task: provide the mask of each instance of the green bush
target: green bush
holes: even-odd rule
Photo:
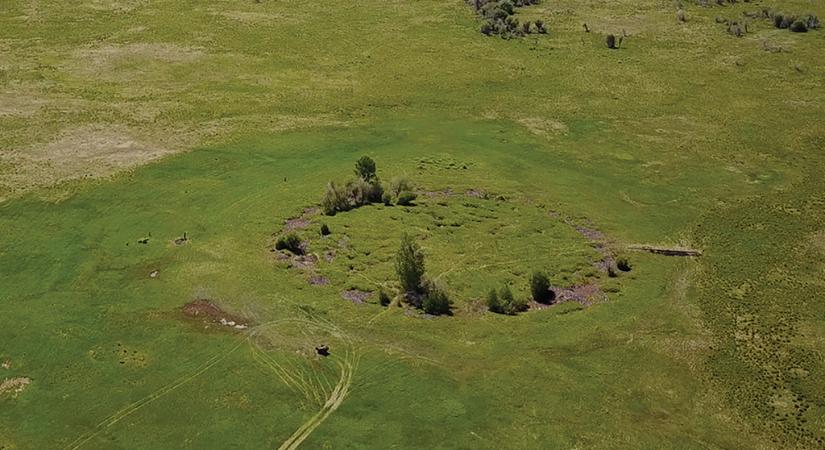
[[[555,298],[555,294],[552,290],[548,277],[544,273],[536,271],[531,275],[530,285],[532,297],[537,303],[550,304]]]
[[[397,202],[398,205],[407,206],[411,205],[417,197],[415,193],[407,191],[403,191],[398,195]]]
[[[426,290],[422,305],[425,313],[435,315],[442,315],[451,313],[452,302],[442,287],[433,281],[426,282]]]
[[[420,293],[422,289],[422,279],[425,270],[424,259],[424,255],[419,246],[413,237],[406,233],[402,236],[400,246],[396,258],[395,267],[402,289],[405,294],[411,294]]]
[[[390,297],[384,290],[380,290],[379,293],[379,301],[382,306],[386,306],[390,305],[391,301]]]
[[[795,20],[789,27],[790,31],[795,32],[807,32],[808,28],[806,22],[805,22],[801,20]]]
[[[331,234],[331,232],[328,226],[325,223],[321,225],[320,232],[322,236],[326,236]]]
[[[632,267],[628,259],[624,257],[621,257],[617,259],[616,266],[618,269],[624,272],[628,272],[632,270]]]
[[[389,192],[392,196],[397,198],[401,193],[407,191],[411,192],[414,191],[414,186],[408,178],[404,177],[394,177],[389,184]]]
[[[487,296],[487,303],[488,309],[492,312],[501,314],[514,315],[528,309],[528,304],[526,300],[522,299],[516,299],[508,286],[505,286],[497,293],[494,289],[489,292]]]
[[[325,214],[330,215],[334,215],[338,212],[346,211],[351,209],[349,198],[347,191],[346,186],[338,186],[331,180],[327,185],[325,193],[321,203],[322,208]]]
[[[297,255],[302,255],[304,252],[301,239],[294,233],[290,233],[286,235],[279,237],[276,243],[275,248],[278,250],[286,250],[291,252]]]
[[[503,314],[504,312],[501,302],[498,297],[498,293],[495,289],[491,289],[488,293],[486,301],[487,305],[489,311],[500,314]]]

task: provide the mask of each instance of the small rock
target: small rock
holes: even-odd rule
[[[226,319],[221,317],[220,322],[223,325],[227,325],[228,323]]]
[[[150,278],[155,278],[159,275],[159,271],[158,270],[154,270],[149,274]]]
[[[225,323],[227,324],[226,325],[231,327],[236,325],[237,324],[233,321],[229,321]]]
[[[242,324],[235,325],[235,328],[241,330],[246,329],[247,327],[247,325],[243,324]]]
[[[11,366],[11,361],[7,359],[8,360],[3,361],[3,362],[0,366],[1,367],[4,369],[11,369],[12,365]]]

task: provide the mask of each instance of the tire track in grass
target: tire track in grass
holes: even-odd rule
[[[189,382],[204,373],[223,360],[239,348],[245,342],[241,339],[237,344],[224,353],[216,354],[196,369],[195,372],[180,378],[164,386],[150,394],[130,404],[114,413],[98,423],[92,431],[83,434],[63,448],[75,450],[78,449],[95,437],[128,416]]]
[[[352,379],[358,363],[357,356],[347,351],[343,360],[339,362],[339,367],[341,371],[339,380],[319,412],[301,425],[279,448],[279,450],[294,450],[343,403],[349,392],[352,384]]]

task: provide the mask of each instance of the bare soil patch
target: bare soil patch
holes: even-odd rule
[[[9,395],[15,397],[20,393],[24,391],[31,383],[31,379],[24,377],[18,377],[5,379],[0,383],[0,396]]]
[[[182,312],[187,318],[198,319],[205,324],[205,328],[212,326],[219,326],[224,328],[240,330],[248,328],[251,322],[247,319],[227,312],[222,310],[219,305],[207,299],[198,299],[186,304],[182,308]]]
[[[356,289],[349,289],[341,293],[341,297],[346,300],[348,300],[355,304],[362,304],[369,298],[374,294],[371,292],[363,291]]]
[[[588,284],[573,286],[569,288],[555,288],[556,303],[567,301],[573,301],[588,306],[597,301],[604,299],[605,295],[604,293],[598,285],[594,283],[588,283]]]

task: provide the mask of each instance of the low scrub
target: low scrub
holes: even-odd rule
[[[288,251],[296,255],[303,255],[304,251],[301,239],[294,233],[289,233],[289,234],[279,237],[275,245],[276,250],[283,250]]]
[[[528,309],[528,301],[521,299],[516,299],[508,286],[504,286],[499,292],[493,289],[488,293],[487,300],[488,309],[492,312],[500,314],[515,315]]]

